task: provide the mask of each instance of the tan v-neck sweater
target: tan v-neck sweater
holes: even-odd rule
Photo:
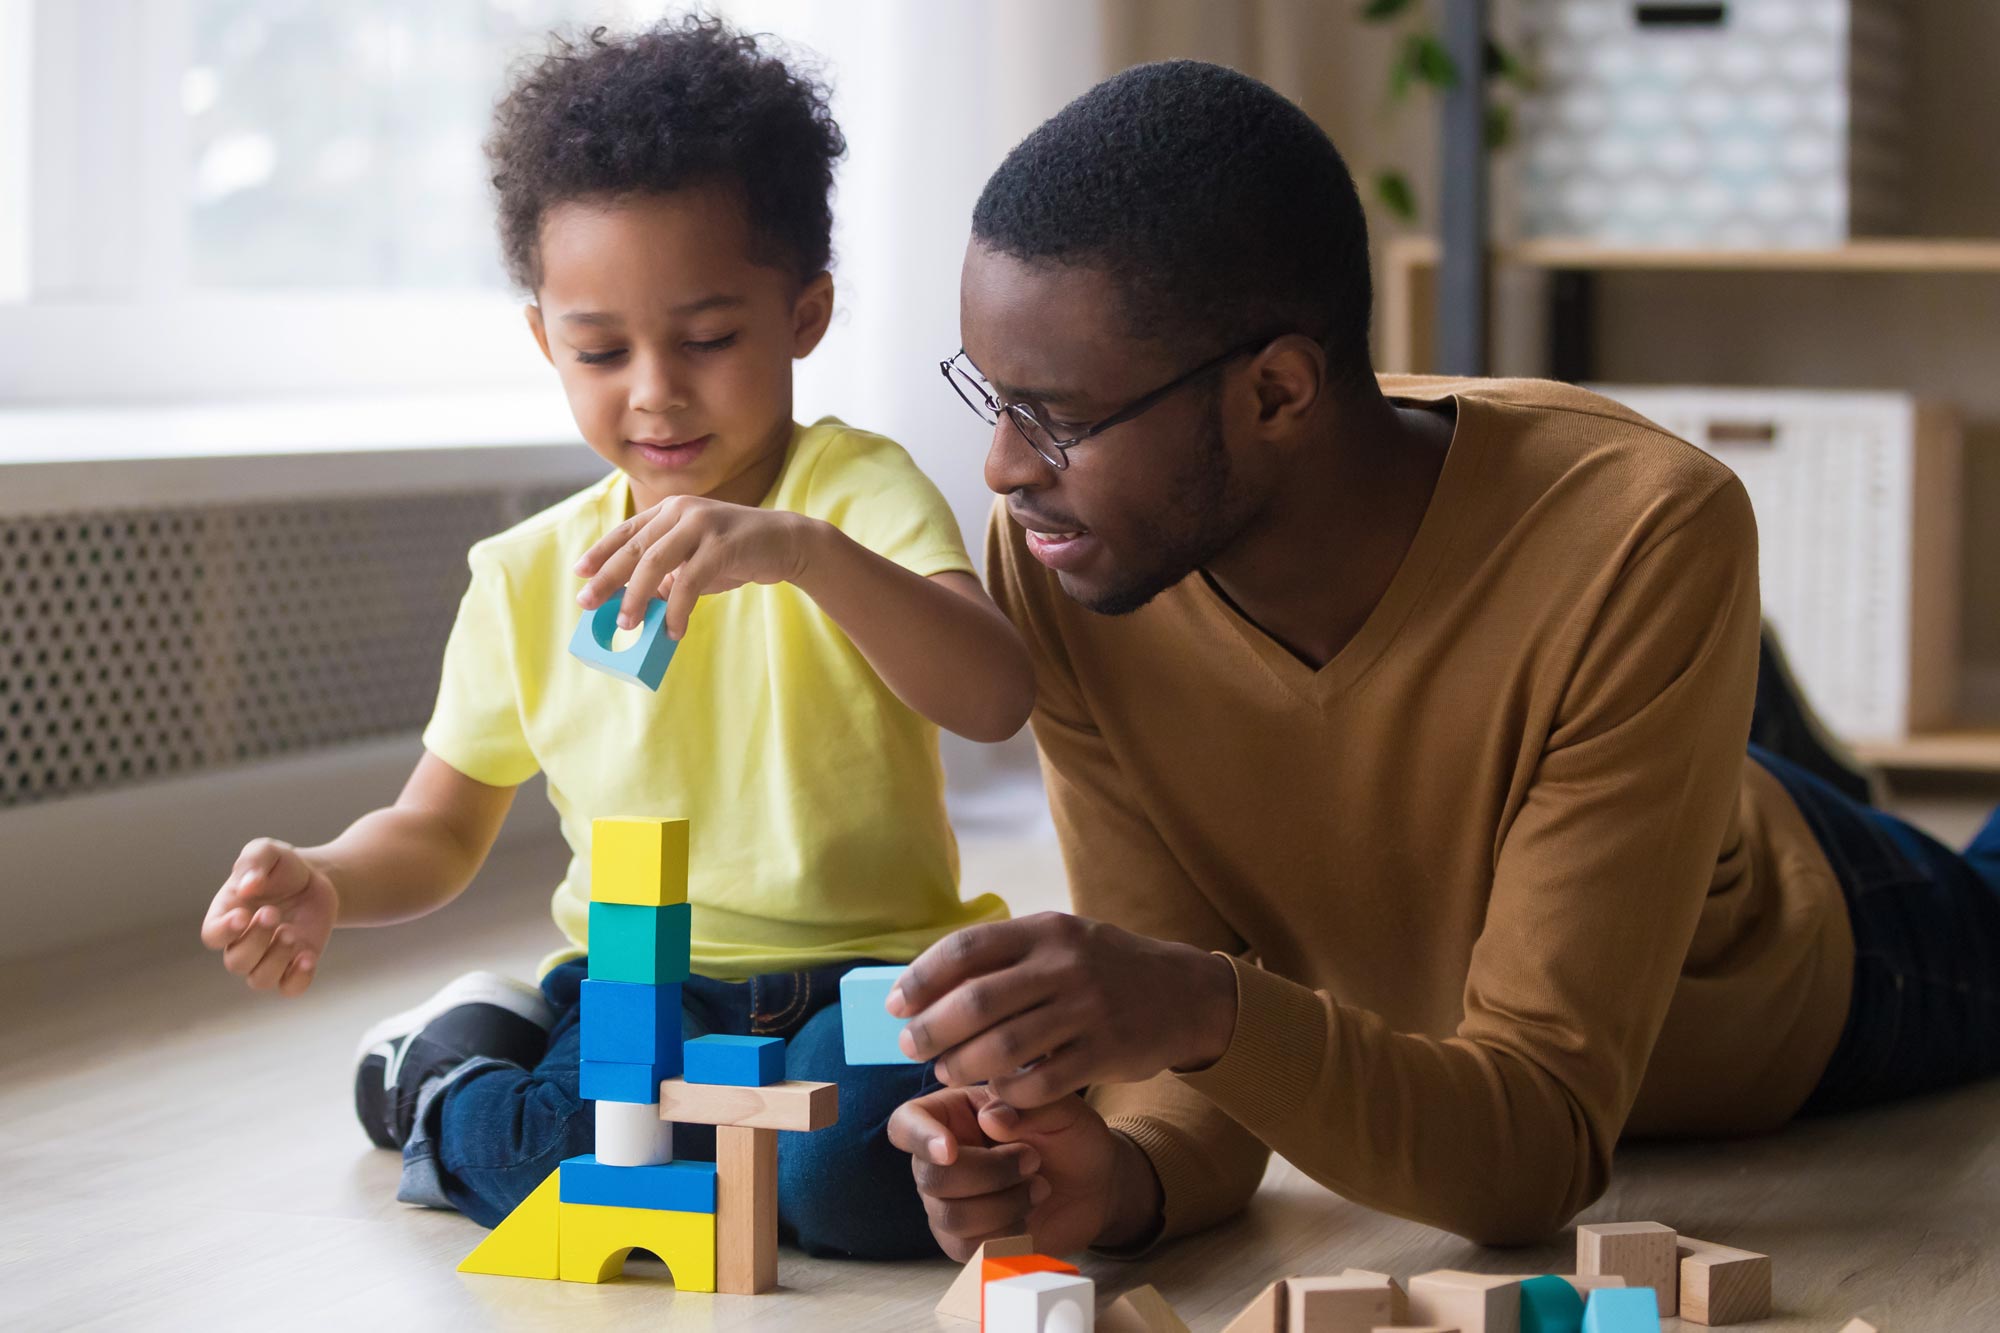
[[[1228,1053],[1208,1070],[1095,1090],[1092,1100],[1151,1157],[1165,1191],[1167,1236],[1200,1227],[1238,1208],[1257,1187],[1269,1148],[1349,1199],[1497,1244],[1544,1238],[1604,1191],[1621,1134],[1729,1134],[1767,1130],[1795,1114],[1823,1070],[1847,1013],[1854,947],[1838,885],[1802,817],[1772,777],[1745,755],[1760,630],[1755,526],[1745,489],[1722,464],[1607,399],[1551,382],[1385,377],[1384,392],[1403,401],[1454,400],[1457,426],[1427,515],[1385,595],[1353,639],[1319,671],[1300,663],[1194,575],[1129,617],[1099,617],[1068,600],[998,507],[988,537],[992,590],[1032,646],[1041,690],[1034,723],[1077,912],[1235,957],[1240,1011]]]

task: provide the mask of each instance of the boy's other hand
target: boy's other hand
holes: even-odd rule
[[[624,588],[618,624],[626,630],[642,623],[647,603],[655,596],[667,599],[666,628],[671,638],[682,638],[696,600],[705,593],[724,592],[749,583],[796,582],[805,573],[813,531],[827,525],[789,511],[757,508],[691,496],[673,496],[614,527],[579,560],[574,571],[588,580],[576,599],[585,610],[598,607]]]
[[[261,838],[244,846],[229,878],[216,893],[200,930],[203,944],[221,952],[226,970],[243,977],[252,990],[276,990],[287,996],[298,996],[310,986],[337,916],[337,894],[330,879],[285,842]]]

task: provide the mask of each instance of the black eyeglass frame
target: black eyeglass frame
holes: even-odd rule
[[[1037,414],[1037,408],[1024,402],[1002,403],[991,393],[987,380],[968,359],[962,368],[956,364],[966,356],[963,348],[939,363],[941,373],[962,401],[989,425],[997,424],[999,414],[1005,411],[1018,432],[1036,453],[1057,470],[1068,469],[1068,450],[1113,428],[1133,420],[1178,391],[1237,358],[1258,352],[1282,335],[1268,335],[1231,347],[1136,399],[1069,438],[1059,439],[1051,426]],[[965,391],[968,385],[980,396],[978,402]],[[1034,434],[1037,430],[1046,438],[1047,447]]]

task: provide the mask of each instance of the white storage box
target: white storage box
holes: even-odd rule
[[[1721,459],[1741,478],[1753,502],[1759,527],[1762,604],[1811,703],[1842,738],[1853,741],[1894,741],[1949,725],[1956,710],[1960,655],[1961,442],[1955,418],[1948,410],[1895,393],[1616,386],[1591,386]]]

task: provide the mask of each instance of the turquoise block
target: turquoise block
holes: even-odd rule
[[[844,1055],[848,1065],[869,1065],[918,1063],[902,1053],[896,1041],[908,1021],[891,1017],[884,1008],[887,996],[906,968],[901,965],[856,967],[843,975],[840,986]]]
[[[584,1060],[579,1063],[580,1097],[592,1101],[610,1101],[644,1105],[658,1103],[661,1081],[681,1074],[680,1053],[676,1049],[673,1061],[659,1064],[640,1064]]]
[[[755,1087],[783,1081],[785,1074],[785,1042],[779,1038],[711,1034],[687,1041],[684,1045],[684,1078],[687,1083]]]
[[[580,986],[581,1060],[646,1065],[680,1065],[681,1030],[681,985],[647,985],[587,979]]]
[[[1592,1292],[1585,1307],[1581,1327],[1582,1333],[1660,1333],[1657,1294],[1650,1288],[1602,1288]]]
[[[560,1165],[559,1202],[711,1214],[716,1212],[716,1166],[713,1162],[680,1161],[648,1166],[616,1166],[598,1162],[595,1156],[588,1154],[563,1160]]]
[[[658,691],[677,645],[664,629],[666,602],[655,597],[648,604],[636,641],[620,652],[612,649],[622,599],[616,594],[610,601],[581,615],[568,646],[570,654],[588,666],[619,679]]]
[[[691,906],[685,903],[659,907],[593,901],[589,906],[588,975],[594,979],[652,985],[683,982],[689,977],[691,941]]]
[[[1561,1277],[1544,1275],[1528,1278],[1521,1283],[1520,1310],[1520,1333],[1580,1333],[1585,1303],[1575,1289]]]

